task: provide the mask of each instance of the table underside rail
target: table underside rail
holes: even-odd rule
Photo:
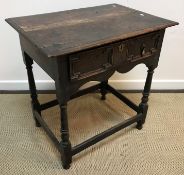
[[[137,115],[126,120],[104,131],[77,145],[72,148],[72,155],[74,155],[93,145],[111,135],[132,124],[141,120],[143,116],[143,114],[139,111],[139,107],[131,101],[126,97],[120,93],[112,87],[111,86],[107,84],[106,89],[108,91],[115,95],[118,98],[130,107],[137,112]],[[50,138],[54,143],[61,154],[62,154],[63,151],[59,141],[58,140],[55,136],[53,132],[51,131],[46,123],[43,119],[42,117],[37,110],[34,109],[33,111],[35,116],[43,128]],[[70,99],[73,99],[92,92],[101,88],[101,83],[98,84],[79,91],[71,96]],[[56,99],[51,101],[40,105],[41,110],[45,110],[46,109],[54,106],[58,104],[58,100]]]
[[[104,139],[109,136],[132,124],[138,121],[142,118],[142,113],[140,113],[122,122],[106,130],[101,133],[96,135],[85,141],[77,145],[72,148],[72,155],[74,155],[93,145]],[[35,116],[47,134],[53,142],[57,148],[60,153],[62,154],[63,151],[61,145],[60,147],[60,143],[54,134],[49,128],[48,126],[39,113],[35,110],[33,110]]]
[[[142,116],[142,113],[140,113],[138,114],[133,117],[131,117],[131,118],[124,121],[110,128],[95,136],[94,136],[91,138],[83,142],[78,145],[74,146],[72,149],[72,155],[74,155],[93,145],[109,136],[113,134],[130,125],[140,120]]]
[[[59,151],[59,152],[63,153],[62,152],[61,148],[59,144],[60,143],[57,138],[56,138],[54,134],[49,128],[45,121],[43,119],[41,115],[35,110],[33,110],[34,115],[41,125],[47,134],[53,142]]]
[[[106,90],[108,90],[110,92],[126,104],[135,111],[138,112],[139,112],[139,106],[138,106],[130,100],[115,89],[111,86],[108,84],[107,83]],[[101,83],[97,84],[93,86],[81,90],[71,96],[70,99],[71,100],[78,97],[82,96],[95,91],[96,90],[100,89],[100,87]],[[41,110],[44,110],[54,106],[58,105],[58,100],[56,99],[51,101],[40,105]]]
[[[95,91],[99,89],[100,87],[100,83],[95,85],[81,90],[71,96],[70,99],[71,100],[73,99],[81,96]],[[41,109],[42,110],[43,110],[47,109],[56,105],[58,105],[58,100],[56,99],[51,101],[40,105]]]
[[[119,92],[111,86],[108,84],[107,85],[107,90],[109,91],[118,98],[126,104],[131,108],[137,112],[139,112],[139,108],[136,104],[131,101],[126,97]]]

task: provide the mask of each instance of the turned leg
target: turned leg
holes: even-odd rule
[[[60,129],[61,135],[61,140],[60,144],[61,150],[61,156],[62,164],[64,169],[69,169],[70,165],[72,161],[71,142],[70,144],[69,135],[68,119],[67,112],[67,101],[70,99],[66,99],[66,93],[64,88],[62,88],[62,82],[58,81],[57,83],[56,81],[56,93],[60,108],[61,127]]]
[[[151,87],[152,79],[154,71],[154,67],[149,67],[148,70],[147,76],[143,92],[142,94],[143,94],[141,101],[141,103],[139,105],[140,112],[143,113],[143,116],[141,120],[137,122],[137,126],[136,126],[138,130],[142,129],[142,126],[145,122],[146,117],[148,108],[148,99]]]
[[[68,120],[67,117],[67,104],[62,104],[64,105],[60,105],[61,113],[61,135],[62,141],[60,143],[61,148],[63,151],[62,155],[61,156],[62,164],[64,169],[68,169],[69,168],[72,161],[71,148],[71,144],[69,138]]]
[[[33,114],[35,121],[36,126],[39,127],[41,126],[39,122],[36,118],[34,114],[34,110],[36,110],[41,116],[40,104],[37,98],[37,92],[34,78],[33,74],[32,69],[33,60],[25,53],[23,53],[25,65],[26,65],[27,72],[28,78],[29,87],[30,91],[30,95],[32,100],[31,102],[32,106]]]
[[[107,89],[108,80],[106,81],[102,81],[100,85],[100,87],[101,99],[104,100],[106,99]]]

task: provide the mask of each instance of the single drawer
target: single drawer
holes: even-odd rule
[[[90,50],[77,53],[70,55],[69,58],[70,77],[70,80],[73,81],[80,80],[96,75],[106,71],[112,68],[113,64],[113,60],[112,53],[113,50],[111,46],[107,46],[105,47],[101,47],[96,49],[92,49]]]
[[[116,47],[113,48],[117,50],[116,51],[117,57],[119,57],[118,59],[122,59],[123,61],[134,62],[146,59],[150,57],[155,55],[156,53],[160,52],[161,47],[164,34],[164,31],[158,31],[156,32],[155,32],[132,38],[126,40],[118,43],[118,46],[116,43]],[[122,62],[119,60],[118,60],[118,62]]]

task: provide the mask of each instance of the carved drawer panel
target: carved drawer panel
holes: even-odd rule
[[[140,36],[136,38],[130,39],[120,42],[118,46],[119,54],[121,54],[123,58],[129,62],[133,62],[148,58],[151,56],[152,56],[158,52],[160,52],[160,49],[163,37],[163,33],[161,32],[154,32],[152,33]]]
[[[77,53],[70,55],[69,58],[70,77],[70,79],[71,81],[80,80],[93,76],[106,71],[112,68],[113,64],[112,51],[113,50],[112,47],[108,46],[106,47],[101,47],[97,49],[94,49]]]

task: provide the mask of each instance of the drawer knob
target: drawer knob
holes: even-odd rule
[[[146,51],[144,47],[142,50],[142,53],[140,54],[145,55]]]
[[[119,47],[119,52],[123,53],[122,52],[124,51],[125,45],[126,44],[120,44]]]
[[[146,48],[144,43],[141,48],[141,54],[143,57],[146,53]]]

